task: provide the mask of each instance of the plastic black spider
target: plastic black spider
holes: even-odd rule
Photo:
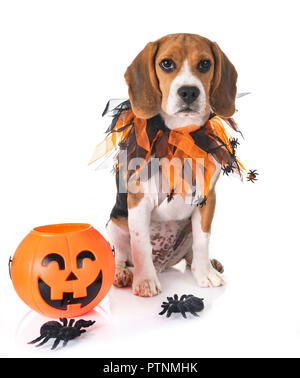
[[[229,165],[223,166],[222,167],[223,175],[224,175],[228,176],[229,174],[234,172],[234,168],[232,164],[232,163],[227,164]]]
[[[237,147],[240,143],[239,143],[237,138],[233,138],[228,141],[230,142],[233,152],[233,154],[235,154]]]
[[[258,180],[257,179],[256,177],[258,176],[256,175],[260,175],[257,172],[257,170],[249,170],[249,172],[247,174],[247,181],[250,181],[254,183],[254,181]]]
[[[76,322],[74,326],[73,325],[75,319],[70,319],[69,324],[66,318],[60,318],[61,324],[56,321],[50,321],[43,324],[40,330],[40,336],[27,344],[33,344],[41,340],[43,341],[35,346],[37,347],[41,346],[47,342],[51,338],[55,338],[54,342],[51,349],[55,349],[62,340],[63,342],[63,348],[68,342],[68,341],[73,339],[79,336],[87,330],[81,330],[82,327],[89,327],[95,323],[95,321],[85,320],[81,319]]]
[[[167,195],[167,199],[168,203],[173,199],[174,199],[174,197],[175,189],[173,188],[170,193],[171,194]]]
[[[170,317],[172,313],[181,313],[184,318],[187,318],[185,312],[189,312],[195,316],[200,316],[196,313],[202,311],[204,307],[203,298],[199,298],[192,295],[182,295],[179,300],[176,293],[173,298],[167,296],[168,302],[163,302],[161,306],[164,309],[158,314],[163,316],[167,311],[167,317]]]

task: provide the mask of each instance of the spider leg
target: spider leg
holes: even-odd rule
[[[59,318],[59,319],[63,324],[64,327],[67,326],[67,319],[65,318]]]
[[[171,306],[168,308],[167,315],[165,316],[170,317],[173,311],[172,307]]]
[[[35,339],[27,343],[29,344],[33,344],[41,340],[45,337],[47,336],[44,334],[42,334],[42,335]]]
[[[63,345],[64,348],[67,344],[69,340],[65,339],[67,340],[64,340]]]
[[[168,302],[169,305],[176,303],[175,302],[174,298],[170,297],[168,297],[169,304]]]
[[[75,322],[75,319],[70,319],[68,326],[71,327],[72,327],[74,322]]]
[[[89,320],[87,321],[85,320],[81,319],[79,320],[75,323],[74,328],[78,328],[79,329],[82,327],[89,327],[95,323],[97,321],[93,321]]]
[[[46,336],[44,340],[40,343],[35,346],[38,347],[39,347],[46,343],[51,337],[52,336]]]
[[[188,296],[185,294],[180,297],[180,301],[181,301],[187,298]]]
[[[177,301],[178,299],[178,295],[176,293],[174,296],[174,300]]]
[[[159,315],[163,315],[164,314],[168,311],[169,307],[170,306],[165,306],[165,307],[159,314]]]
[[[51,350],[57,349],[56,348],[60,342],[62,340],[59,338],[60,337],[56,338],[52,346]]]
[[[163,308],[165,308],[170,306],[170,303],[165,303],[160,306]]]
[[[187,310],[193,315],[199,317],[199,316],[194,310],[192,306],[188,304],[186,304]]]

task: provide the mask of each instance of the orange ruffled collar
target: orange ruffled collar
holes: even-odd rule
[[[236,156],[237,139],[232,138],[226,131],[223,122],[227,123],[233,130],[238,131],[237,125],[232,118],[227,119],[213,114],[203,127],[191,125],[171,130],[166,127],[161,117],[158,115],[149,120],[137,118],[131,109],[129,101],[126,101],[114,109],[114,117],[111,125],[107,132],[107,136],[96,148],[90,163],[102,158],[115,149],[127,151],[127,168],[131,159],[135,157],[144,159],[144,167],[140,166],[132,170],[126,169],[125,173],[127,180],[138,176],[141,169],[150,164],[153,157],[160,158],[160,168],[168,184],[169,200],[178,192],[184,199],[187,192],[195,183],[198,177],[204,205],[210,186],[211,180],[216,170],[216,163],[222,165],[223,174],[236,173],[241,176],[247,174],[245,168]],[[187,161],[190,167],[192,179],[187,180],[184,174],[184,168]],[[175,164],[170,170],[170,163],[174,158],[182,164]],[[120,169],[119,153],[117,154],[116,170]]]

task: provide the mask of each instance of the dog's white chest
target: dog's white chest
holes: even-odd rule
[[[161,221],[165,222],[174,221],[178,221],[186,219],[191,217],[193,210],[195,206],[184,202],[183,198],[180,194],[176,194],[169,202],[167,197],[156,207],[154,209],[151,216],[151,220],[156,221]]]

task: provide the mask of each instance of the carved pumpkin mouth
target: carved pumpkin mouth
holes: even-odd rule
[[[94,282],[87,286],[87,296],[83,297],[74,298],[74,292],[63,292],[63,296],[62,299],[54,300],[51,299],[51,289],[39,276],[38,281],[38,285],[39,291],[44,301],[49,305],[54,308],[62,310],[67,310],[68,305],[76,304],[81,303],[81,308],[89,304],[98,294],[102,286],[102,271],[101,269],[98,275]]]

